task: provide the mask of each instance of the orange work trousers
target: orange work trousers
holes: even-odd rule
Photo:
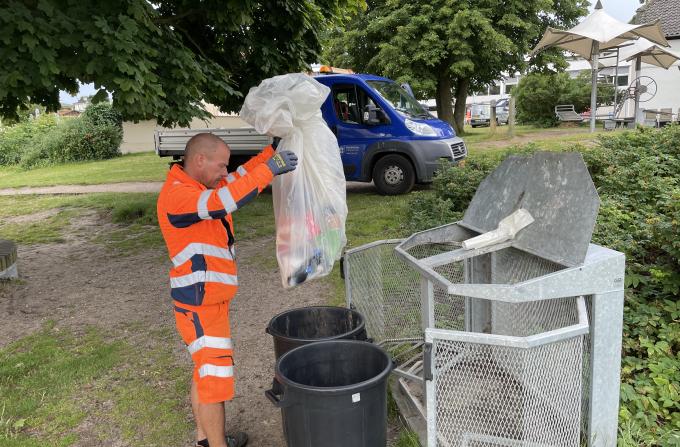
[[[174,310],[177,328],[191,355],[194,364],[193,379],[196,383],[200,403],[212,403],[228,401],[234,397],[234,373],[233,350],[229,324],[228,302],[198,306],[192,306],[181,303],[175,302]]]

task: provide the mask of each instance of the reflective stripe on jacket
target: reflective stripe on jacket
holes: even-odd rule
[[[233,246],[234,242],[233,222],[231,214],[254,198],[272,182],[273,175],[266,163],[274,154],[273,148],[269,146],[219,183],[217,189],[209,189],[186,174],[180,165],[173,165],[159,195],[157,206],[159,224],[173,264],[170,274],[171,297],[178,302],[191,305],[206,305],[228,301],[235,295],[238,287],[237,272]]]

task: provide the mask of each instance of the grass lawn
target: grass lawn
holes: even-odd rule
[[[485,152],[506,150],[510,146],[518,144],[534,143],[548,150],[558,150],[574,143],[592,141],[605,132],[599,129],[593,134],[589,133],[587,127],[563,128],[540,128],[533,126],[527,126],[519,125],[515,127],[515,136],[511,139],[508,135],[508,125],[497,126],[496,132],[492,133],[489,127],[473,128],[469,126],[465,126],[465,133],[462,137],[465,141],[471,155]]]
[[[28,186],[43,186],[81,184],[95,184],[146,181],[163,181],[168,168],[169,158],[160,158],[153,151],[144,153],[128,154],[117,158],[103,161],[71,163],[47,167],[26,171],[16,167],[0,167],[0,188],[12,188]]]
[[[77,184],[82,185],[127,182],[163,181],[170,159],[158,157],[153,151],[143,153],[129,154],[110,160],[90,162],[71,163],[25,171],[15,167],[0,167],[0,188],[32,187]],[[511,145],[532,142],[551,148],[559,149],[571,143],[592,140],[596,137],[589,133],[585,127],[571,128],[556,128],[548,129],[531,126],[516,126],[515,139],[509,139],[506,126],[499,126],[493,135],[488,127],[474,128],[467,126],[463,137],[471,153],[502,150]],[[603,133],[599,130],[596,135]]]
[[[133,343],[95,328],[87,328],[84,335],[58,329],[49,323],[40,331],[0,349],[0,445],[7,447],[36,447],[35,431],[40,433],[41,446],[70,446],[79,440],[72,430],[89,417],[104,417],[115,426],[115,436],[144,445],[172,445],[187,435],[192,428],[179,406],[178,395],[185,395],[189,392],[185,366],[176,364],[171,345],[161,341],[173,335],[171,327],[163,332],[144,332],[144,337],[160,339],[153,349],[146,349],[137,342]],[[96,402],[107,402],[109,407],[104,415],[93,412],[91,406]],[[109,433],[97,433],[104,439]]]

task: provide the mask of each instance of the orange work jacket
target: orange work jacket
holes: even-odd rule
[[[181,166],[175,164],[169,172],[160,193],[157,204],[158,220],[173,266],[170,272],[171,296],[177,302],[193,306],[208,305],[229,301],[236,293],[238,288],[237,269],[234,253],[234,235],[232,213],[254,198],[271,183],[274,175],[266,163],[275,153],[273,147],[269,146],[263,151],[223,179],[216,189],[209,189],[186,174]]]

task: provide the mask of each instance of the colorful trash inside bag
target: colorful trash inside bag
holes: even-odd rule
[[[278,262],[284,287],[288,288],[309,280],[327,275],[331,270],[335,261],[339,259],[346,243],[345,224],[347,213],[345,179],[337,140],[322,117],[320,107],[331,90],[305,74],[287,74],[264,80],[259,86],[250,89],[240,113],[240,117],[261,133],[281,137],[277,150],[290,150],[298,154],[299,164],[295,171],[276,177],[273,183],[273,199],[277,232],[276,242]]]

